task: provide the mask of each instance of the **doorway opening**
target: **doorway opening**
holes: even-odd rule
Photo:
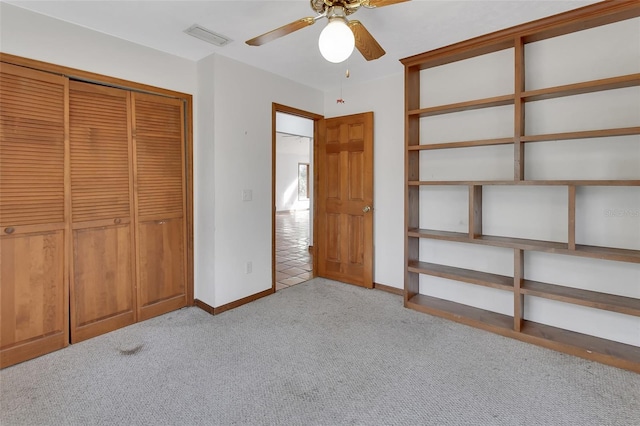
[[[321,116],[281,105],[273,104],[273,173],[272,177],[273,197],[273,249],[272,258],[274,291],[278,291],[306,281],[315,276],[314,247],[314,192],[316,177],[314,169],[315,147]]]

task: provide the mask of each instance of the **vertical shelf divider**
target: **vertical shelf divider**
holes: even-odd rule
[[[482,236],[482,185],[469,185],[469,238],[472,239]]]
[[[513,314],[514,324],[514,331],[520,332],[523,324],[524,308],[524,294],[521,293],[521,288],[524,277],[524,251],[521,249],[514,249],[514,310]]]
[[[516,37],[514,44],[514,64],[515,68],[514,83],[514,172],[514,180],[520,181],[525,179],[525,164],[524,153],[525,147],[522,138],[525,134],[525,104],[522,95],[525,90],[525,49],[523,37]]]
[[[419,261],[419,239],[408,237],[408,229],[419,228],[419,207],[420,201],[419,186],[409,186],[409,181],[420,180],[420,151],[409,150],[409,146],[416,146],[420,144],[420,120],[418,116],[410,116],[409,111],[420,108],[420,73],[418,67],[406,67],[405,72],[405,236],[405,284],[404,301],[406,306],[407,301],[419,293],[419,274],[408,270],[409,261]]]
[[[568,188],[568,250],[575,250],[576,248],[575,232],[576,232],[576,185],[569,185]]]

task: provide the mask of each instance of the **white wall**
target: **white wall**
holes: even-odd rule
[[[274,102],[320,114],[322,110],[322,93],[279,77],[222,57],[211,56],[197,63],[0,2],[0,51],[7,53],[191,94],[194,98],[194,247],[195,297],[216,307],[256,293],[271,287],[271,182],[271,109]],[[241,202],[242,189],[253,189],[253,202]],[[244,262],[252,260],[253,274],[244,275]]]
[[[370,111],[374,112],[374,252],[374,282],[392,287],[403,288],[404,284],[404,144],[404,85],[403,74],[399,73],[383,79],[359,84],[355,81],[345,82],[342,93],[345,103],[337,103],[336,99],[341,97],[339,90],[325,92],[325,117],[328,118]]]
[[[195,62],[139,45],[114,37],[29,11],[6,3],[0,3],[0,48],[2,52],[87,71],[195,95],[197,91]]]
[[[197,66],[195,62],[152,49],[114,37],[0,2],[0,48],[2,52],[122,79],[186,93],[193,95],[194,155],[194,213],[195,296],[207,300],[212,298],[213,291],[207,278],[212,277],[213,264],[212,259],[213,243],[205,237],[211,233],[207,214],[212,210],[213,194],[206,191],[213,179],[210,163],[212,156],[209,143],[213,117],[209,115],[198,121],[200,105],[207,106],[213,102],[212,89],[203,82],[203,97],[198,96]]]
[[[206,191],[210,177],[212,154],[209,143],[210,139],[200,139],[199,134],[199,106],[212,104],[212,92],[205,84],[211,81],[204,78],[200,82],[197,78],[197,66],[195,62],[168,54],[114,37],[0,2],[0,50],[6,53],[150,85],[193,95],[194,109],[194,176],[202,175],[204,179],[195,179],[194,184],[195,272],[195,296],[207,300],[212,298],[212,242],[201,236],[206,235],[210,223],[206,216],[212,209],[210,205],[213,194]],[[214,117],[210,113],[201,124],[209,132]],[[198,99],[198,83],[204,84],[203,91],[209,98]]]
[[[215,151],[214,139],[216,122],[214,105],[215,91],[215,78],[214,67],[215,55],[203,59],[197,63],[197,83],[198,89],[197,106],[198,114],[197,141],[194,145],[194,197],[195,201],[194,212],[194,297],[214,307],[215,293],[215,277],[216,263],[214,239],[215,235],[215,225],[214,216],[216,197],[214,189],[215,179],[214,167]]]
[[[215,202],[200,210],[201,220],[214,220],[213,230],[209,229],[199,236],[214,244],[214,259],[205,259],[215,264],[212,274],[200,278],[205,284],[214,283],[214,298],[208,293],[203,301],[217,307],[271,288],[271,248],[272,244],[271,225],[272,140],[271,115],[273,102],[322,115],[323,103],[323,93],[283,78],[221,56],[200,60],[198,68],[199,81],[213,78],[213,103],[200,113],[202,117],[214,117],[213,128],[205,136],[202,142],[210,153],[206,161],[212,161],[213,170],[201,171],[195,179],[207,187],[201,191],[202,195],[215,193]],[[253,201],[242,201],[242,192],[246,189],[252,190]],[[245,264],[248,260],[252,262],[252,274],[245,274]]]
[[[305,163],[310,164],[310,153],[311,139],[308,137],[288,135],[277,133],[276,138],[276,211],[308,210],[310,205],[309,198],[300,200],[298,197],[298,163]],[[313,180],[313,176],[309,174],[309,184]],[[313,195],[309,193],[310,198]]]

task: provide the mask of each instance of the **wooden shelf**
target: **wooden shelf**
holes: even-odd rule
[[[527,295],[533,296],[600,309],[635,316],[640,316],[640,299],[609,294],[545,283],[528,280],[523,280],[521,285],[520,292]]]
[[[408,146],[408,151],[431,150],[443,149],[462,148],[471,147],[490,146],[508,144],[513,144],[513,138],[498,138],[494,139],[490,139],[467,141],[453,142],[429,144]]]
[[[475,244],[485,245],[529,251],[534,251],[610,260],[633,263],[640,263],[640,250],[633,250],[604,247],[581,245],[577,245],[575,250],[569,249],[566,243],[496,236],[482,235],[472,239],[467,233],[413,228],[408,230],[408,237],[432,239]]]
[[[526,143],[533,142],[538,142],[560,140],[582,139],[606,137],[612,137],[634,135],[640,134],[640,127],[629,127],[627,128],[618,128],[598,130],[582,131],[535,135],[521,136],[521,141]]]
[[[640,180],[522,180],[518,181],[514,180],[489,180],[485,181],[409,181],[408,186],[441,186],[458,185],[505,186],[509,185],[530,186],[640,186]]]
[[[507,95],[456,103],[408,111],[409,116],[414,116],[425,117],[477,109],[495,107],[509,105],[513,105],[515,97],[513,94]]]
[[[625,344],[530,321],[524,320],[520,332],[513,330],[513,317],[430,296],[418,294],[409,299],[405,304],[407,308],[448,319],[456,322],[502,335],[567,353],[587,359],[613,365],[640,373],[640,347]]]
[[[525,143],[529,143],[562,140],[575,140],[608,137],[614,137],[634,135],[640,134],[640,127],[629,127],[627,128],[619,128],[596,130],[559,133],[551,134],[531,135],[521,136],[520,140]],[[515,138],[493,138],[491,139],[486,139],[465,141],[415,145],[410,145],[407,150],[411,151],[449,149],[513,144]]]
[[[640,347],[625,344],[575,332],[546,325],[529,321],[524,321],[520,332],[517,337],[525,341],[584,358],[613,365],[640,373]]]
[[[608,90],[637,86],[640,86],[640,73],[636,73],[627,75],[578,83],[547,88],[537,90],[527,91],[521,94],[521,98],[528,102],[550,99],[560,97],[571,96]]]
[[[614,248],[597,246],[581,245],[576,245],[576,248],[573,252],[578,256],[604,259],[635,263],[640,263],[640,250],[635,250]]]
[[[417,294],[407,301],[406,307],[414,309],[418,311],[446,318],[461,323],[501,334],[509,333],[512,329],[513,323],[513,318],[509,316],[442,299],[420,294]]]
[[[431,51],[402,60],[405,70],[405,225],[405,307],[556,350],[640,373],[640,347],[620,343],[526,320],[527,305],[533,296],[640,318],[640,299],[609,294],[606,286],[596,287],[599,292],[533,281],[524,279],[526,251],[640,264],[640,250],[582,245],[576,243],[576,220],[583,206],[576,202],[577,187],[640,187],[640,179],[578,179],[526,180],[528,163],[526,145],[530,143],[619,137],[640,135],[640,126],[588,130],[591,123],[582,118],[579,131],[543,134],[526,134],[526,130],[534,127],[529,122],[537,117],[526,117],[527,103],[597,92],[602,92],[640,86],[640,72],[532,90],[525,90],[531,70],[525,66],[527,44],[640,16],[640,3],[636,0],[620,0],[613,2],[601,2]],[[547,241],[487,235],[483,235],[483,198],[484,186],[565,186],[567,205],[565,213],[557,217],[558,221],[566,222],[565,242]],[[434,86],[442,82],[437,77],[422,75],[421,70],[496,52],[507,48],[512,49],[513,94],[422,108],[421,97],[421,80],[429,78]],[[513,167],[504,180],[450,180],[434,181],[420,180],[420,176],[428,176],[421,163],[422,151],[504,145],[513,145]],[[421,238],[506,248],[513,257],[513,277],[418,261],[421,257]],[[470,140],[429,143],[423,137],[429,130],[421,118],[484,108],[493,108],[513,104],[513,125],[508,134],[487,122],[495,136],[510,136],[484,139],[470,131],[466,137]],[[505,315],[421,294],[420,278],[422,274],[513,292],[512,315]],[[419,228],[421,208],[428,197],[437,196],[430,191],[420,191],[421,186],[467,186],[468,196],[468,224],[462,233]],[[445,75],[444,82],[450,82],[463,97],[470,98],[456,78]],[[611,49],[627,40],[619,38],[610,42]],[[589,144],[572,144],[573,149],[578,152]],[[470,63],[466,68],[471,75],[477,72]],[[459,116],[459,126],[467,125]],[[495,65],[504,67],[504,63],[496,60]],[[540,321],[547,322],[546,316],[540,316]],[[552,160],[552,153],[542,158]],[[577,104],[581,98],[572,98]],[[597,326],[593,318],[590,323]]]
[[[506,276],[466,269],[431,263],[416,261],[409,261],[408,264],[409,271],[437,277],[444,278],[494,288],[507,291],[513,291],[513,277]]]

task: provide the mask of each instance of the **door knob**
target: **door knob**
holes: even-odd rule
[[[12,234],[15,230],[16,229],[12,227],[8,227],[4,229],[4,232],[7,234]]]
[[[371,209],[371,207],[370,206],[366,206],[361,210],[365,213],[369,212]]]

